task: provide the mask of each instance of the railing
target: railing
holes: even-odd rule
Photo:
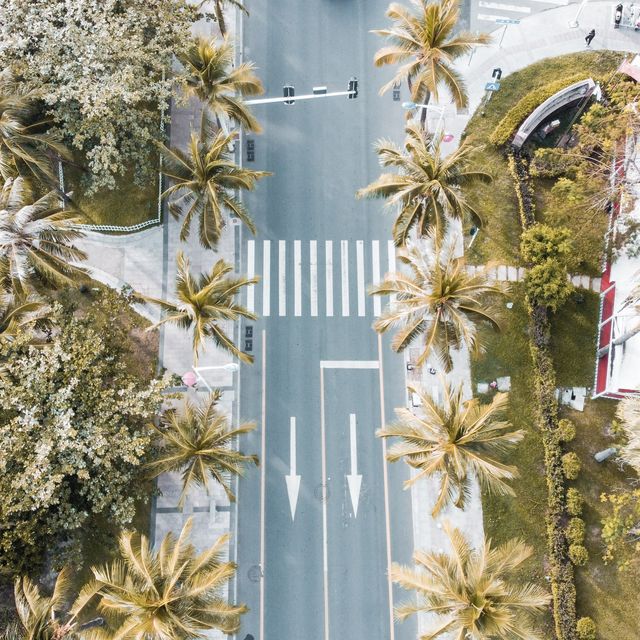
[[[156,217],[136,224],[127,226],[96,224],[82,224],[74,225],[74,227],[83,231],[106,232],[120,233],[124,234],[137,232],[147,228],[160,225],[162,221],[162,204],[163,182],[163,157],[161,152],[159,158],[157,212]],[[163,105],[160,111],[160,137],[164,141],[166,130],[166,111]],[[65,194],[64,187],[64,174],[62,161],[58,160],[58,165],[59,181],[61,193]],[[163,83],[165,79],[165,72],[163,69],[162,76]],[[63,209],[64,207],[64,197],[63,199]]]

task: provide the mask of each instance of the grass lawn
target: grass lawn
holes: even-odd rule
[[[115,190],[103,189],[87,197],[84,192],[84,180],[81,170],[76,167],[70,166],[65,166],[65,189],[73,192],[73,199],[87,218],[87,224],[104,224],[120,226],[131,226],[148,220],[155,219],[157,215],[159,153],[153,148],[149,154],[149,180],[142,186],[135,183],[133,167],[127,170],[125,175],[117,177]]]
[[[546,561],[546,540],[545,521],[547,490],[545,480],[542,442],[534,421],[533,375],[527,332],[528,320],[523,301],[522,285],[518,285],[513,292],[514,308],[506,311],[503,332],[499,334],[487,329],[480,332],[487,351],[472,365],[473,384],[490,381],[499,376],[510,375],[512,384],[508,417],[512,424],[527,431],[527,436],[511,456],[510,463],[518,467],[521,477],[511,483],[518,497],[483,496],[485,532],[496,542],[503,542],[514,537],[524,538],[534,549],[533,560],[524,568],[523,575],[545,585]],[[640,617],[640,602],[636,596],[640,575],[620,573],[614,566],[603,565],[599,530],[605,507],[598,500],[601,493],[622,485],[625,477],[611,460],[600,465],[593,460],[593,453],[612,445],[613,439],[606,433],[617,404],[607,400],[588,401],[584,413],[562,408],[562,416],[575,421],[578,436],[569,447],[579,455],[584,467],[579,478],[574,484],[585,497],[584,517],[586,522],[590,560],[585,567],[576,569],[576,582],[578,597],[578,614],[592,616],[603,637],[619,640],[637,640],[637,621]],[[593,339],[597,314],[597,297],[591,293],[583,303],[569,302],[553,321],[553,354],[557,369],[559,386],[588,385],[593,381]],[[551,611],[544,616],[543,637],[553,637]]]
[[[563,77],[570,77],[582,72],[589,72],[597,76],[606,75],[619,65],[622,54],[605,51],[594,51],[578,53],[541,61],[503,79],[500,88],[482,110],[475,112],[467,127],[466,136],[482,147],[475,155],[475,163],[484,169],[489,168],[495,177],[491,185],[477,185],[466,190],[469,199],[477,208],[484,220],[484,225],[467,256],[470,263],[481,264],[491,261],[507,264],[519,264],[519,243],[520,225],[514,189],[503,152],[487,142],[489,136],[502,118],[515,103],[528,92]]]

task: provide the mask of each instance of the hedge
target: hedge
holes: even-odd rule
[[[572,487],[567,490],[567,509],[568,513],[572,516],[580,516],[582,512],[583,504],[583,499],[578,489]]]
[[[574,567],[569,554],[569,544],[565,531],[567,516],[567,499],[562,460],[563,451],[558,438],[558,409],[556,397],[556,376],[550,349],[550,330],[549,311],[545,306],[529,304],[530,330],[530,349],[535,375],[534,374],[537,419],[543,442],[547,491],[547,504],[546,523],[551,585],[553,601],[553,613],[557,640],[577,640],[576,591],[574,579]],[[529,168],[528,159],[520,153],[509,155],[508,162],[518,200],[522,226],[525,231],[535,224],[535,203],[529,179]]]
[[[569,522],[566,534],[568,539],[571,544],[583,544],[585,537],[585,521],[578,517],[573,517]]]
[[[517,130],[524,121],[539,105],[559,91],[574,83],[592,76],[589,74],[577,74],[570,77],[553,81],[546,85],[537,88],[531,91],[527,94],[510,109],[498,124],[489,137],[489,142],[496,146],[503,146],[514,136]]]
[[[568,452],[562,456],[562,466],[565,477],[570,480],[574,480],[578,477],[581,467],[581,463],[576,453],[572,452]]]

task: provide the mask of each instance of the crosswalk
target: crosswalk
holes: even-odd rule
[[[319,317],[380,316],[384,302],[379,296],[368,296],[368,288],[373,284],[378,284],[387,272],[396,271],[396,249],[392,241],[369,240],[265,240],[247,240],[244,254],[246,258],[246,273],[248,277],[259,276],[259,284],[247,286],[245,304],[248,310],[264,317],[274,316]]]
[[[486,0],[471,0],[471,26],[473,30],[490,31],[498,27],[502,27],[512,21],[522,19],[548,9],[566,5],[575,0],[521,0],[517,2]]]

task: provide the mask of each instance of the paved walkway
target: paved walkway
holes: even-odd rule
[[[467,271],[472,274],[485,271],[488,272],[488,277],[493,280],[511,282],[516,282],[523,281],[528,270],[524,267],[518,267],[510,265],[494,265],[490,266],[478,265],[467,265]],[[569,274],[568,277],[572,284],[577,288],[583,288],[598,293],[600,292],[601,277],[592,277],[587,275]]]

